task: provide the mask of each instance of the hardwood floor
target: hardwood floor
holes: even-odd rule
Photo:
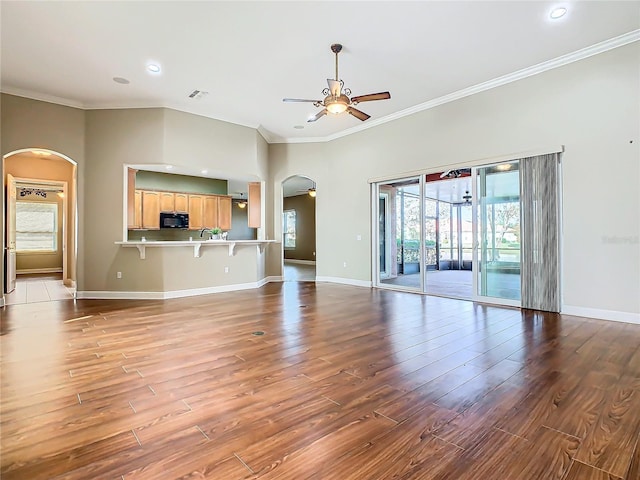
[[[285,282],[253,290],[164,301],[66,301],[8,306],[0,310],[2,316],[1,479],[244,479],[281,480],[417,479],[638,480],[640,473],[640,326],[473,304],[469,302],[397,292],[309,282]]]

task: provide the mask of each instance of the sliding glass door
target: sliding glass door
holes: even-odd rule
[[[372,191],[375,225],[374,282],[376,286],[519,307],[523,297],[521,289],[521,159],[497,164],[466,168],[377,183]]]
[[[520,248],[520,190],[519,161],[474,168],[474,196],[473,204],[475,209],[474,236],[476,240],[473,263],[475,300],[519,306],[521,297],[520,282],[521,269]]]
[[[422,211],[420,178],[409,178],[377,185],[377,215],[378,221],[377,236],[376,271],[378,285],[389,286],[402,290],[423,291],[422,266],[423,253],[421,247],[423,232],[421,226]]]

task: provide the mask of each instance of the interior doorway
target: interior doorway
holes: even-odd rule
[[[282,183],[282,256],[283,260],[282,269],[284,281],[316,281],[316,182],[308,176],[296,175],[286,179]]]
[[[77,243],[77,163],[60,153],[42,149],[23,149],[3,156],[4,186],[4,203],[6,210],[3,241],[5,255],[3,259],[3,304],[27,303],[26,290],[29,286],[32,292],[41,290],[43,294],[30,295],[42,301],[73,297],[76,285]],[[31,280],[28,284],[20,279]],[[40,282],[40,275],[45,279]]]

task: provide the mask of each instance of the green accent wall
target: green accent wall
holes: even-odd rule
[[[151,190],[159,190],[188,193],[215,194],[227,195],[228,191],[227,180],[214,179],[208,178],[166,173],[140,170],[136,174],[136,189]]]

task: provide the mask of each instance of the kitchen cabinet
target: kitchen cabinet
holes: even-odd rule
[[[129,228],[139,229],[142,225],[142,193],[139,189],[134,192],[134,200],[133,223]]]
[[[136,211],[135,208],[135,196],[136,192],[135,188],[136,174],[137,170],[128,167],[127,194],[127,224],[129,229],[134,228],[139,228],[140,222],[136,223],[135,218]]]
[[[231,230],[232,210],[232,201],[231,197],[225,196],[219,196],[218,199],[218,227],[225,231]]]
[[[249,182],[248,187],[248,226],[251,228],[261,228],[261,186],[260,182]]]
[[[175,194],[172,192],[160,192],[160,212],[175,212]]]
[[[188,213],[189,209],[188,208],[188,194],[184,193],[174,193],[174,207],[176,212],[181,213]]]
[[[204,204],[204,195],[194,194],[189,194],[188,197],[189,228],[191,230],[198,230],[204,228],[203,222]]]
[[[203,214],[203,228],[207,228],[210,229],[215,227],[219,227],[218,222],[219,215],[218,214],[219,201],[219,197],[209,195],[204,197]]]
[[[220,195],[190,194],[179,192],[174,192],[143,190],[135,190],[132,201],[128,207],[128,229],[160,229],[160,212],[189,213],[189,230],[195,230],[218,227],[224,230],[231,230],[231,222],[232,204],[230,196]]]
[[[159,223],[160,205],[160,192],[150,191],[142,191],[142,228],[151,229],[159,229],[160,227]]]

